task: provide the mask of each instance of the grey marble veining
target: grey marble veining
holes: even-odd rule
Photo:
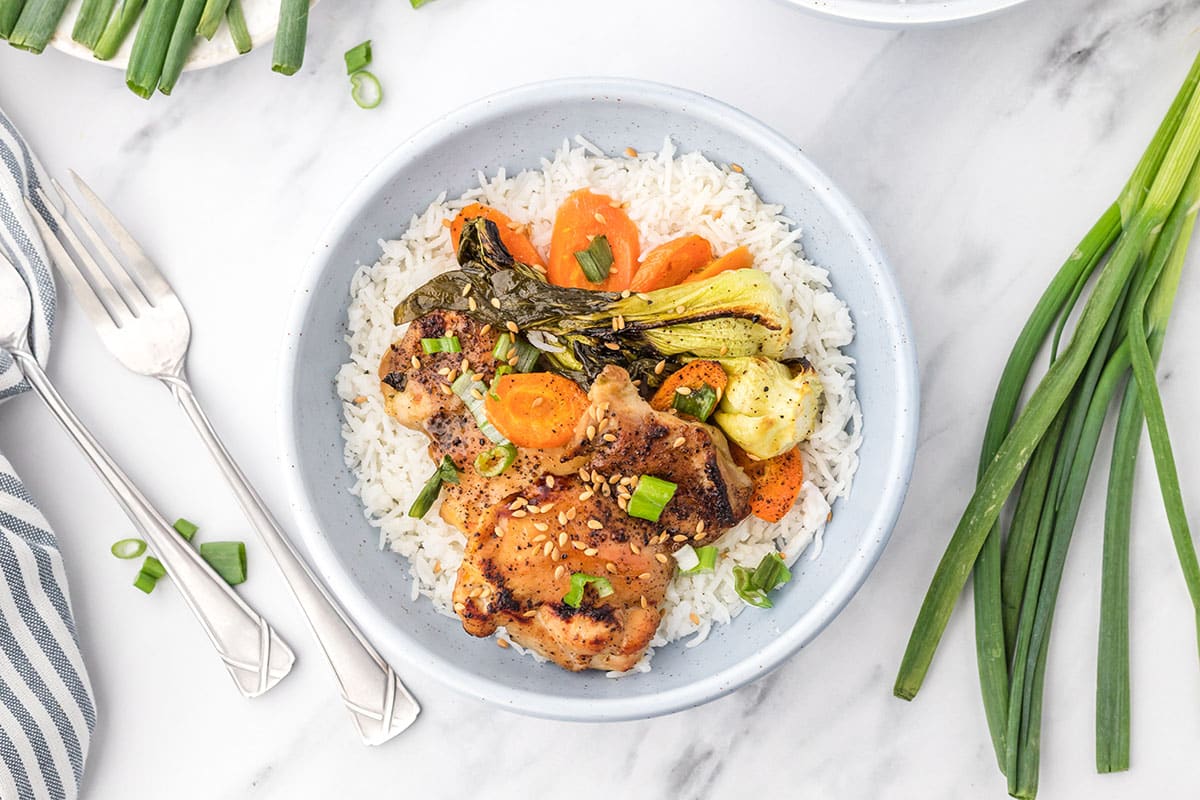
[[[534,80],[582,74],[631,75],[696,89],[737,105],[789,135],[859,203],[883,240],[909,304],[922,362],[922,437],[912,489],[892,543],[860,594],[820,637],[771,677],[711,704],[658,720],[585,726],[521,718],[451,692],[423,674],[405,676],[426,711],[409,733],[377,751],[359,746],[318,658],[303,655],[288,682],[252,704],[234,696],[186,624],[179,598],[168,590],[146,597],[128,587],[133,574],[106,552],[128,523],[34,401],[10,403],[0,413],[0,447],[14,460],[60,533],[101,717],[87,780],[88,797],[261,798],[421,797],[728,798],[759,796],[854,799],[1003,797],[978,697],[968,600],[952,620],[925,687],[911,705],[890,697],[892,679],[922,593],[969,493],[984,418],[1006,350],[1047,279],[1124,182],[1200,45],[1200,7],[1186,0],[1039,0],[979,25],[909,33],[845,27],[796,13],[771,0],[614,0],[601,8],[543,0],[439,0],[414,13],[403,3],[325,0],[314,10],[308,62],[295,80],[270,74],[268,48],[222,68],[186,76],[173,98],[143,102],[124,90],[116,73],[51,53],[39,59],[0,48],[0,101],[58,176],[72,166],[109,199],[172,278],[195,320],[192,376],[248,473],[274,508],[287,508],[277,459],[275,402],[280,338],[296,275],[319,231],[346,193],[379,158],[426,122],[483,94]],[[1102,486],[1091,488],[1064,576],[1046,681],[1042,791],[1043,798],[1191,797],[1200,787],[1200,678],[1187,599],[1167,531],[1147,449],[1138,468],[1133,554],[1133,771],[1114,777],[1094,774],[1092,737]],[[112,364],[70,301],[65,303],[53,377],[158,503],[233,538],[247,535],[238,510],[161,390]],[[1192,269],[1185,275],[1162,363],[1163,390],[1193,523],[1200,508],[1196,352],[1200,284]],[[248,597],[297,646],[309,641],[262,549],[251,537]],[[387,99],[375,112],[351,104],[340,54],[370,36]]]

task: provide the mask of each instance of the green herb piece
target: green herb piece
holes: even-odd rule
[[[489,387],[481,381],[475,380],[468,374],[461,374],[451,385],[452,390],[465,404],[475,420],[477,425],[487,438],[497,444],[505,444],[510,442],[490,421],[487,416],[484,397],[485,393],[489,391]]]
[[[513,347],[515,348],[518,361],[514,367],[517,372],[524,373],[528,373],[534,371],[541,355],[542,351],[530,343],[520,336],[514,336]]]
[[[89,50],[94,50],[109,20],[115,5],[115,0],[84,0],[81,7],[72,30],[72,40],[83,45]],[[0,15],[5,5],[5,0],[0,0]],[[0,34],[4,23],[0,19]]]
[[[791,573],[779,554],[774,552],[764,555],[757,567],[753,569],[739,565],[734,567],[735,592],[750,605],[760,608],[770,608],[774,605],[766,594],[791,579]]]
[[[103,61],[111,60],[116,54],[132,29],[146,3],[146,0],[118,0],[118,4],[109,19],[93,51],[96,58]]]
[[[360,108],[368,110],[376,108],[381,104],[383,97],[382,85],[374,74],[366,70],[359,70],[350,76],[351,84],[351,97]]]
[[[273,71],[289,76],[295,74],[303,64],[306,45],[309,9],[309,0],[281,0],[280,14],[273,51]]]
[[[36,53],[43,52],[65,11],[69,0],[27,0],[21,9],[9,36],[9,42],[12,46]]]
[[[673,398],[673,407],[681,413],[689,415],[702,422],[707,421],[718,403],[717,391],[707,384],[703,384],[698,389],[692,389],[688,395],[676,393]]]
[[[517,448],[510,443],[497,445],[489,450],[482,451],[476,458],[474,464],[477,473],[485,477],[495,477],[506,471],[515,460],[518,454]]]
[[[141,572],[147,574],[156,579],[163,578],[166,574],[166,570],[162,563],[154,556],[147,556],[145,559],[141,568]]]
[[[421,343],[422,349],[427,354],[442,353],[455,353],[463,351],[458,336],[451,336],[432,338],[422,338]]]
[[[438,497],[443,483],[459,484],[458,470],[449,456],[444,456],[442,461],[428,480],[409,509],[408,515],[413,518],[423,518],[430,509]]]
[[[184,518],[179,518],[173,525],[173,529],[186,540],[191,542],[198,530],[198,526]]]
[[[143,540],[135,538],[127,538],[115,542],[110,548],[112,555],[120,559],[126,560],[136,558],[142,555],[146,549],[146,544]]]
[[[245,54],[253,50],[253,41],[249,32],[241,0],[231,0],[226,15],[230,35],[238,54]]]
[[[512,349],[512,336],[508,333],[502,333],[498,338],[492,352],[493,357],[498,360],[506,363],[511,356],[510,350]]]
[[[126,85],[136,94],[144,99],[150,98],[159,84],[182,5],[182,0],[148,0],[145,11],[139,23],[126,72]]]
[[[598,597],[602,598],[610,596],[614,591],[610,581],[602,576],[595,576],[584,573],[572,573],[570,580],[570,587],[562,600],[563,604],[571,608],[579,608],[582,603],[586,586],[592,585],[596,592]]]
[[[593,238],[585,250],[575,252],[574,256],[589,282],[600,283],[607,279],[614,260],[611,249],[606,236],[600,235]]]
[[[224,541],[220,542],[205,542],[199,545],[199,552],[202,558],[230,585],[237,585],[244,582],[247,577],[247,562],[245,544],[240,541]]]
[[[348,75],[351,75],[367,67],[372,62],[372,51],[371,40],[367,40],[346,51],[344,58]]]
[[[675,552],[675,558],[680,574],[697,574],[703,572],[710,572],[714,571],[718,551],[716,546],[707,545],[696,548],[686,544]]]
[[[658,522],[665,507],[675,494],[678,485],[649,475],[642,475],[628,503],[627,510],[629,516],[654,522]]]
[[[150,594],[156,586],[158,579],[151,574],[141,570],[137,575],[133,584],[137,588],[146,594]]]
[[[202,0],[202,13],[198,19],[197,24],[193,26],[193,32],[209,40],[213,39],[221,21],[226,15],[231,0]]]

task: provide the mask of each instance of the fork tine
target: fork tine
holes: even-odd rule
[[[94,326],[102,330],[114,328],[115,322],[100,300],[95,291],[85,278],[61,242],[27,197],[25,202],[46,246],[50,251],[60,273],[66,281],[75,297]],[[45,207],[57,215],[51,204],[47,202]]]
[[[147,293],[135,281],[130,273],[112,253],[78,206],[58,182],[51,178],[51,183],[63,198],[66,211],[74,220],[76,226],[83,234],[107,266],[106,274],[117,288],[126,304],[136,317],[141,315],[142,311],[153,305]],[[88,251],[88,258],[95,264],[92,251]]]
[[[141,248],[135,239],[90,187],[72,170],[68,171],[82,195],[88,200],[100,221],[110,236],[127,257],[135,274],[142,283],[155,297],[174,294],[169,283]],[[97,237],[94,241],[113,268],[121,268],[109,248]]]

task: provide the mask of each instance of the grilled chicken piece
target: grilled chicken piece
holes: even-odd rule
[[[505,498],[527,487],[546,474],[562,475],[576,472],[587,457],[558,450],[521,450],[515,463],[499,477],[483,478],[473,468],[476,456],[494,446],[483,434],[464,403],[449,389],[452,382],[462,373],[464,362],[468,371],[489,385],[499,363],[492,354],[498,337],[462,313],[438,310],[413,321],[402,339],[392,345],[381,360],[379,373],[386,411],[405,426],[426,432],[431,441],[429,453],[435,464],[448,454],[460,471],[460,484],[445,484],[440,515],[448,523],[469,534],[479,530],[488,510]],[[426,354],[421,345],[421,339],[457,335],[463,352]]]

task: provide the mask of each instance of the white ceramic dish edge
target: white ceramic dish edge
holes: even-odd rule
[[[980,20],[1000,13],[1027,2],[1029,0],[947,0],[943,2],[898,3],[873,0],[779,0],[804,11],[822,16],[874,27],[940,27]]]

